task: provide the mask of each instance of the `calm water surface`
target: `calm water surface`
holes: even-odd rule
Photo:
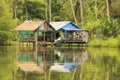
[[[75,47],[69,48],[71,47],[61,48],[56,48],[34,47],[21,47],[21,48],[13,46],[8,47],[2,46],[0,48],[0,80],[120,80],[120,50],[117,48],[81,48]]]

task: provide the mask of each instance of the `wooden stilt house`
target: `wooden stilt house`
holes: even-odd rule
[[[78,26],[72,22],[70,21],[65,21],[63,22],[50,22],[50,24],[54,27],[55,31],[55,37],[56,41],[61,40],[66,43],[83,43],[88,42],[89,37],[88,32],[82,29]]]
[[[53,33],[54,29],[47,21],[41,20],[35,20],[33,21],[31,20],[32,21],[28,20],[24,22],[20,25],[15,28],[15,29],[18,33],[19,37],[19,42],[31,42],[35,43],[36,46],[39,41],[42,42],[49,42],[47,41],[52,42],[53,42]]]

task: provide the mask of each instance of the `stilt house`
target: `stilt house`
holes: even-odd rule
[[[22,42],[31,42],[36,43],[36,46],[38,41],[42,41],[47,42],[45,41],[53,42],[53,33],[54,29],[47,21],[41,20],[36,20],[32,21],[33,20],[29,21],[26,21],[22,23],[22,24],[15,28],[15,29],[18,33],[19,37],[19,41]]]
[[[50,22],[50,26],[51,24],[54,28],[55,30],[54,34],[55,32],[55,37],[56,41],[61,40],[61,38],[63,42],[68,43],[75,43],[73,42],[77,43],[81,43],[88,42],[89,37],[88,32],[85,31],[78,26],[72,22],[71,21],[67,21],[65,22]]]

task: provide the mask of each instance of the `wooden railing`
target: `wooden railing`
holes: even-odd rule
[[[67,36],[63,39],[65,43],[66,42],[84,42],[83,39],[83,37],[75,35],[76,36],[70,35],[68,36]]]
[[[64,39],[63,40],[63,41],[68,42],[83,42],[83,39],[81,38],[66,38]]]
[[[35,38],[33,37],[22,37],[18,39],[20,40],[18,41],[23,42],[35,42]]]

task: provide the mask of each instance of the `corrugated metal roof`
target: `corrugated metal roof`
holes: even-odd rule
[[[34,31],[35,30],[45,22],[44,20],[38,20],[34,21],[26,21],[14,29],[17,30],[30,30]]]
[[[65,21],[63,22],[50,22],[50,26],[51,24],[52,26],[55,30],[60,30],[61,28],[65,30],[68,29],[72,30],[79,29],[80,29],[78,26],[70,21]]]
[[[50,26],[51,24],[52,26],[55,30],[58,30],[62,28],[66,25],[70,23],[72,21],[65,21],[63,22],[50,22]]]

